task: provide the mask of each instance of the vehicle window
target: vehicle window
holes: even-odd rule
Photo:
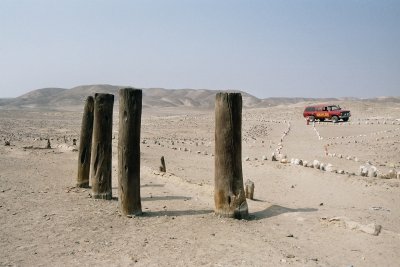
[[[314,111],[316,109],[313,107],[307,107],[305,110],[305,111],[310,112],[310,111]]]
[[[336,106],[330,106],[331,110],[340,110],[340,107]]]

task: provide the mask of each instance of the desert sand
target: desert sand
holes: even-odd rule
[[[350,122],[334,124],[330,122],[307,125],[302,115],[305,102],[268,107],[243,109],[242,137],[243,179],[255,182],[255,200],[247,200],[251,217],[247,220],[221,218],[213,214],[214,152],[214,112],[213,108],[179,107],[145,107],[142,113],[141,142],[141,191],[143,216],[131,217],[122,216],[118,210],[117,175],[118,107],[114,106],[113,149],[113,200],[95,200],[90,197],[90,189],[75,188],[77,169],[79,138],[83,105],[68,109],[12,108],[0,109],[0,266],[271,266],[400,266],[398,255],[400,247],[400,178],[382,179],[391,169],[400,170],[400,104],[389,102],[362,102],[349,100],[336,103],[352,110]],[[342,174],[294,164],[292,159],[331,164],[336,171],[343,170]],[[359,176],[359,167],[369,161],[377,170],[377,177]],[[279,146],[289,162],[271,161],[271,155]],[[167,173],[159,173],[160,156],[165,156]],[[52,148],[45,149],[48,137]],[[73,146],[73,139],[77,139],[77,145]]]

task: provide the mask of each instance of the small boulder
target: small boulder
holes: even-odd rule
[[[320,167],[319,169],[323,171],[325,171],[326,164],[322,163],[321,162]]]
[[[317,160],[314,160],[312,164],[315,169],[320,169],[320,167],[321,163]]]
[[[328,164],[325,166],[325,170],[328,172],[337,172],[336,166],[335,168],[332,164],[328,163],[330,164]]]

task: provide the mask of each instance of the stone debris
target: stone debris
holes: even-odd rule
[[[313,166],[313,168],[317,169],[321,169],[320,168],[321,163],[317,160],[314,160],[312,164]]]
[[[321,163],[320,166],[320,170],[325,171],[326,169],[325,170],[326,164],[325,163]]]
[[[346,217],[333,217],[328,219],[327,217],[323,217],[319,219],[321,223],[330,224],[331,224],[351,230],[355,230],[363,232],[374,236],[378,236],[382,230],[382,226],[378,224],[374,223],[366,224],[366,225],[353,221],[352,221]]]
[[[287,164],[289,161],[288,162],[287,158],[282,158],[280,161],[280,163]]]
[[[396,179],[398,175],[399,172],[395,172],[397,171],[394,169],[390,169],[388,173],[386,174],[380,175],[380,178],[385,179]]]
[[[330,163],[325,166],[325,171],[330,172],[337,172],[336,166],[335,168],[331,163],[330,165]]]
[[[371,177],[377,177],[377,168],[369,163],[368,161],[365,165],[360,166],[359,170],[359,174],[360,176]]]
[[[296,165],[303,165],[303,161],[300,159],[294,159],[294,160],[293,164]]]

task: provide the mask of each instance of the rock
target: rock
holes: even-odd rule
[[[385,179],[393,179],[397,178],[397,174],[395,170],[394,169],[390,169],[388,173],[384,175],[381,175],[380,178]]]
[[[321,162],[320,167],[319,169],[323,171],[325,171],[326,164],[322,163]]]
[[[321,163],[317,160],[314,160],[312,164],[315,169],[320,169],[320,167]]]
[[[365,225],[361,225],[359,228],[360,231],[376,236],[378,236],[382,229],[382,226],[374,223],[370,223],[372,224]]]
[[[267,160],[267,156],[265,155],[263,155],[262,158],[263,161]]]
[[[381,232],[383,226],[373,223],[365,225],[362,224],[354,221],[349,220],[347,217],[334,217],[329,219],[328,218],[328,222],[336,225],[340,227],[343,227],[350,230],[355,230],[362,231],[362,232],[376,236]]]
[[[10,146],[10,141],[5,141],[5,145],[4,143],[5,146]]]
[[[340,174],[344,174],[345,173],[344,170],[338,170],[337,173]]]
[[[302,160],[298,159],[294,159],[294,164],[297,165],[303,165],[303,164]]]
[[[287,158],[282,158],[280,161],[280,163],[287,164],[288,162]]]
[[[371,166],[368,170],[368,177],[377,177],[377,168],[375,166]]]
[[[245,161],[250,161],[250,157],[245,157]]]
[[[400,179],[400,171],[398,171],[397,174],[397,179]]]
[[[335,168],[332,164],[328,163],[330,164],[328,164],[325,166],[325,170],[328,172],[337,172],[336,166]]]
[[[303,161],[303,165],[304,167],[308,167],[307,164],[308,166],[308,161]]]
[[[361,165],[359,169],[359,173],[361,176],[376,177],[377,177],[377,168],[369,163],[368,161],[367,164],[362,166]]]

